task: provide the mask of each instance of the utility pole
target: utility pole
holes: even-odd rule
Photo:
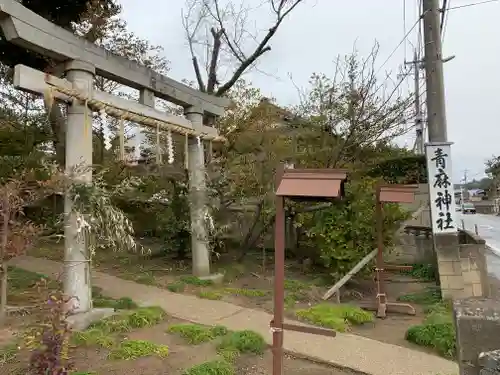
[[[425,62],[427,97],[427,115],[429,142],[447,142],[447,130],[445,100],[443,68],[443,63],[441,39],[440,28],[440,12],[438,0],[423,0],[424,44],[425,42]]]
[[[463,178],[462,178],[460,186],[460,199],[461,199],[460,203],[462,208],[463,208],[464,198],[464,188],[467,184],[467,174],[468,170],[466,169],[462,172],[464,172]]]
[[[417,154],[421,155],[424,153],[424,129],[422,116],[421,112],[420,101],[420,69],[420,63],[416,60],[418,60],[417,52],[415,51],[413,64],[414,68],[414,87],[415,99],[415,117],[416,137]]]
[[[413,61],[409,62],[405,62],[405,64],[412,64],[413,68],[414,82],[414,92],[415,100],[414,98],[415,112],[415,119],[414,119],[416,131],[416,139],[415,143],[416,153],[420,155],[424,154],[424,130],[423,121],[420,98],[420,70],[422,66],[422,61],[418,57],[418,53],[416,48],[414,52],[414,57]]]
[[[451,144],[448,140],[447,131],[443,69],[443,63],[449,59],[443,60],[441,41],[439,0],[423,0],[423,27],[425,50],[424,65],[426,74],[427,110],[428,137],[429,141],[425,147],[426,160],[427,164],[433,245],[438,261],[438,268],[442,297],[448,299],[470,297],[464,288],[464,281],[462,273],[454,270],[452,276],[444,267],[445,263],[460,264],[460,250],[454,198]]]

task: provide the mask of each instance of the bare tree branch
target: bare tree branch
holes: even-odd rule
[[[200,89],[217,96],[224,96],[242,76],[246,72],[255,66],[259,58],[271,49],[269,43],[286,17],[304,0],[263,0],[268,4],[273,15],[274,20],[271,26],[267,28],[267,32],[259,39],[246,29],[251,8],[248,3],[243,2],[239,8],[229,1],[223,5],[223,0],[186,0],[186,11],[183,15],[183,24],[191,54],[197,82]],[[207,42],[210,46],[207,61],[207,82],[205,86],[199,66],[199,57],[200,53],[196,53],[195,45],[206,46]],[[247,54],[245,46],[245,37],[249,37],[251,42],[255,41],[256,45]],[[210,30],[209,40],[205,37],[200,38],[202,30]],[[223,69],[227,69],[229,73],[227,80],[223,83],[218,83],[224,78]]]

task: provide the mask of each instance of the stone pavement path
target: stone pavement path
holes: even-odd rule
[[[289,331],[285,333],[284,349],[290,353],[373,375],[458,375],[458,367],[456,363],[436,356],[351,334],[339,333],[334,338]],[[100,287],[105,295],[114,298],[129,297],[141,305],[156,305],[162,307],[168,314],[177,318],[205,325],[223,325],[232,330],[250,329],[263,335],[268,343],[273,342],[269,327],[271,315],[263,311],[245,308],[224,302],[201,299],[188,295],[177,294],[153,286],[143,285],[99,272],[94,271],[92,278],[93,285]],[[62,264],[54,261],[26,256],[13,259],[11,265],[56,278],[61,274]]]

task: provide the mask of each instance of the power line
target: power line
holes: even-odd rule
[[[440,27],[441,39],[443,42],[446,31],[446,28],[449,17],[449,12],[451,0],[443,0],[443,3],[441,15],[441,20]]]
[[[403,12],[403,35],[406,35],[406,0],[403,0],[403,8],[402,6]],[[406,62],[407,50],[407,45],[408,44],[404,43],[404,59]]]
[[[474,3],[466,4],[449,8],[448,9],[448,10],[452,10],[457,9],[468,7],[479,5],[496,2],[500,1],[500,0],[484,0],[486,1],[482,1]]]
[[[420,59],[422,52],[423,48],[423,44],[422,23],[420,18],[419,20],[419,24],[417,38],[417,55],[418,59]],[[420,13],[422,9],[422,0],[417,0],[417,14],[421,14]]]
[[[385,65],[393,56],[402,44],[405,43],[408,38],[410,34],[420,22],[421,18],[421,15],[419,18],[405,34],[403,38],[397,45],[390,54],[387,58],[382,64],[376,72],[377,75],[380,71]]]

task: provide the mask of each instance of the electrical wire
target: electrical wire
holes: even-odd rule
[[[443,4],[441,16],[440,31],[441,36],[441,40],[444,41],[444,37],[445,37],[447,22],[448,24],[450,6],[451,0],[443,0]]]
[[[403,0],[403,8],[402,6],[403,12],[403,35],[406,35],[406,0]],[[407,51],[407,45],[408,44],[404,43],[404,60],[406,63]]]
[[[419,24],[417,38],[417,58],[419,61],[422,55],[423,45],[424,47],[423,41],[422,24],[422,20],[420,17],[419,22]],[[422,10],[423,5],[422,4],[422,0],[417,0],[417,14],[420,14]]]
[[[408,37],[413,30],[419,25],[421,19],[421,15],[419,18],[405,34],[403,38],[392,51],[386,59],[378,69],[375,74],[378,74],[387,63],[393,56],[397,51],[402,44],[405,43],[408,38]]]
[[[452,10],[464,8],[474,6],[479,5],[496,2],[500,1],[500,0],[484,0],[486,1],[482,1],[474,3],[466,4],[458,6],[448,8],[448,10]]]

